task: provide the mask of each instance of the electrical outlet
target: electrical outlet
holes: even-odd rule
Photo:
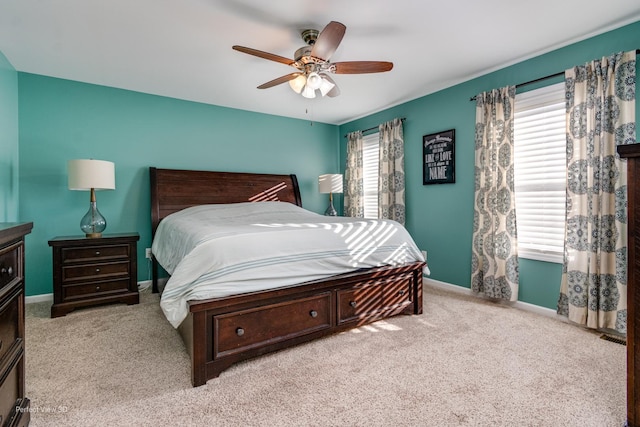
[[[151,259],[152,255],[151,248],[146,248],[145,251],[145,258],[150,259]]]

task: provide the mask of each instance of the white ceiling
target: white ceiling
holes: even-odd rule
[[[340,124],[422,96],[585,38],[640,20],[640,0],[609,0],[605,3],[588,0],[539,0],[532,2],[517,0],[266,0],[0,0],[0,50],[17,70],[21,71],[252,111],[333,124]],[[258,85],[294,71],[292,67],[234,51],[231,46],[237,44],[291,58],[295,50],[304,45],[299,32],[307,28],[321,29],[332,20],[342,22],[347,28],[344,39],[332,58],[331,62],[365,60],[394,62],[394,69],[387,73],[333,76],[341,91],[339,97],[308,100],[293,92],[286,83],[269,89],[257,90]],[[579,9],[580,20],[571,17]]]

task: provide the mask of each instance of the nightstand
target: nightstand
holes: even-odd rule
[[[83,236],[56,237],[48,242],[53,251],[53,278],[54,302],[51,308],[51,317],[63,316],[77,308],[109,303],[137,304],[139,300],[137,285],[137,249],[138,233],[124,233],[120,234],[105,234],[99,238],[87,238]]]

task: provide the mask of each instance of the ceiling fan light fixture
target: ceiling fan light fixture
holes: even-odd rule
[[[335,86],[335,83],[332,82],[325,78],[322,78],[322,82],[319,89],[323,97],[327,95]]]
[[[307,87],[309,87],[315,90],[320,88],[323,82],[322,78],[317,72],[313,71],[307,76]]]
[[[360,61],[330,62],[331,57],[340,44],[344,36],[346,29],[345,25],[336,21],[331,21],[320,31],[313,29],[304,30],[301,35],[307,45],[295,51],[293,59],[255,49],[237,45],[231,46],[234,50],[268,60],[294,67],[296,71],[267,82],[257,87],[259,89],[267,89],[287,82],[296,93],[308,98],[313,98],[317,96],[316,91],[319,90],[322,96],[335,97],[340,94],[340,89],[327,73],[340,74],[354,74],[377,73],[389,71],[393,68],[393,63],[384,61]]]
[[[303,97],[311,99],[311,98],[315,98],[316,94],[315,93],[315,89],[314,89],[307,83],[304,88],[301,94],[302,94]]]
[[[300,94],[305,86],[307,80],[304,74],[302,74],[295,78],[296,79],[289,80],[289,84],[292,89],[297,93]]]

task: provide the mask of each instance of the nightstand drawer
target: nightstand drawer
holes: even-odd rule
[[[67,301],[79,298],[86,298],[94,296],[102,296],[114,293],[127,292],[129,287],[130,282],[129,279],[124,279],[120,280],[117,280],[101,282],[97,282],[86,284],[69,285],[63,286],[63,300]]]
[[[19,263],[18,263],[20,252],[22,249],[22,243],[20,242],[9,246],[0,250],[0,288],[13,281],[16,277],[20,277],[22,273],[19,267]]]
[[[128,259],[129,255],[129,245],[116,245],[112,246],[100,246],[76,248],[64,248],[62,251],[62,263],[83,262],[94,262],[102,260],[123,259]]]
[[[115,276],[123,276],[128,277],[130,270],[130,261],[120,261],[122,262],[102,263],[68,266],[62,268],[62,278],[63,282],[88,280],[90,279],[94,280],[103,278],[107,278]]]

